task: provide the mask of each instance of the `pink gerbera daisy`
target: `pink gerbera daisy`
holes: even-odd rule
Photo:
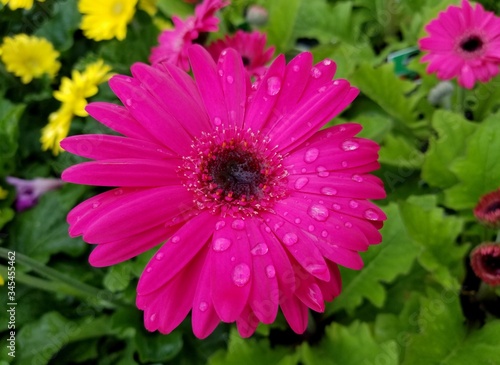
[[[427,69],[429,73],[436,72],[439,79],[446,80],[458,77],[458,83],[467,88],[472,88],[477,80],[481,82],[486,82],[499,73],[500,55],[500,18],[491,12],[485,11],[481,4],[476,4],[474,9],[467,0],[463,0],[461,6],[451,6],[445,11],[440,13],[437,19],[432,20],[425,28],[430,36],[419,40],[420,49],[430,52],[421,58],[423,62],[430,62]]]
[[[220,53],[227,48],[234,48],[240,53],[245,67],[251,76],[255,76],[258,77],[264,74],[268,62],[272,59],[274,52],[274,47],[270,47],[266,49],[266,34],[255,31],[250,33],[239,30],[232,36],[227,35],[222,39],[213,42],[206,48],[216,61],[218,60]]]
[[[149,60],[153,65],[162,62],[167,62],[178,66],[187,71],[189,70],[189,64],[187,52],[188,48],[194,43],[202,43],[205,33],[210,32],[214,32],[218,30],[219,19],[213,15],[218,11],[230,3],[223,0],[205,0],[195,8],[195,15],[183,20],[176,16],[171,17],[174,24],[174,29],[164,30],[158,37],[159,45],[153,48],[150,55]]]
[[[90,255],[90,263],[95,266],[112,265],[131,258],[165,241],[145,268],[137,288],[137,306],[143,311],[147,330],[169,333],[192,311],[193,332],[200,338],[208,336],[220,321],[236,322],[241,336],[251,336],[259,322],[272,323],[280,306],[293,331],[301,333],[306,329],[309,308],[319,312],[342,290],[338,264],[357,270],[363,265],[358,253],[381,241],[380,228],[386,215],[368,199],[384,198],[385,192],[381,181],[368,173],[378,168],[378,144],[355,136],[362,128],[354,123],[319,129],[351,103],[359,92],[345,80],[332,80],[336,67],[330,59],[313,66],[311,53],[301,53],[286,66],[284,55],[277,57],[256,88],[252,88],[239,53],[231,49],[222,52],[217,64],[203,47],[196,45],[188,50],[194,79],[170,63],[153,67],[138,63],[132,66],[132,77],[116,75],[108,83],[125,106],[101,102],[90,103],[86,109],[94,118],[123,135],[83,135],[66,138],[61,144],[66,151],[95,160],[73,166],[64,171],[62,179],[73,183],[118,187],[86,200],[68,214],[71,236],[83,235],[84,240],[97,246]]]

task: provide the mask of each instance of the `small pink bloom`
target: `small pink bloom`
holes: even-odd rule
[[[425,28],[430,36],[419,40],[420,49],[428,52],[421,60],[429,63],[427,70],[430,73],[436,72],[438,79],[447,80],[458,76],[458,83],[466,88],[472,88],[477,80],[485,83],[498,74],[500,61],[500,18],[491,12],[485,11],[481,4],[476,4],[474,9],[467,0],[463,0],[461,6],[451,6],[439,14],[438,18],[431,21]]]
[[[147,330],[170,334],[191,311],[193,331],[199,339],[208,336],[220,322],[235,322],[241,335],[250,336],[260,322],[272,324],[280,307],[291,328],[299,334],[306,330],[309,308],[319,312],[342,290],[338,264],[359,270],[363,265],[359,252],[381,241],[379,230],[386,218],[382,210],[368,200],[385,198],[382,181],[369,173],[378,168],[378,144],[356,136],[362,126],[352,123],[321,129],[329,121],[347,108],[359,92],[345,80],[332,80],[336,67],[330,59],[314,65],[311,53],[301,53],[286,65],[284,55],[278,56],[254,90],[239,54],[233,49],[223,50],[217,64],[203,47],[195,45],[188,50],[194,78],[168,62],[154,67],[139,63],[132,66],[132,77],[116,75],[108,82],[124,106],[101,102],[89,103],[87,110],[94,118],[123,135],[84,135],[68,137],[60,143],[66,151],[95,160],[73,166],[64,171],[63,180],[73,183],[116,187],[82,202],[68,214],[69,233],[97,246],[89,257],[93,266],[115,265],[163,243],[146,267],[138,283],[137,306],[143,310]]]
[[[485,195],[480,198],[480,200],[474,209],[474,214],[479,221],[484,224],[490,226],[494,228],[500,228],[500,189],[498,189]]]
[[[8,183],[16,188],[16,211],[23,211],[32,207],[37,203],[40,196],[51,190],[59,188],[63,185],[63,180],[52,178],[36,178],[32,180],[26,180],[10,176],[6,177],[7,184]]]
[[[481,280],[490,285],[495,286],[500,285],[500,243],[483,243],[474,249],[471,253],[471,265],[474,272]]]
[[[195,15],[183,20],[176,16],[172,17],[174,25],[174,29],[165,30],[160,34],[158,39],[159,43],[158,47],[153,47],[149,59],[152,64],[157,64],[163,62],[170,63],[180,67],[186,71],[189,71],[188,48],[194,43],[202,43],[204,35],[204,33],[217,31],[219,20],[215,15],[217,11],[226,6],[229,2],[222,0],[205,0],[195,8]]]
[[[266,66],[271,60],[274,54],[274,47],[270,47],[266,49],[266,34],[255,31],[250,33],[239,30],[232,36],[226,35],[225,38],[213,42],[206,48],[216,61],[224,49],[229,48],[233,48],[240,53],[245,67],[251,76],[259,77],[267,70]]]

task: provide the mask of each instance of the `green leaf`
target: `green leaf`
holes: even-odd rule
[[[103,280],[103,283],[106,289],[110,290],[112,292],[116,292],[121,291],[128,287],[132,278],[132,264],[129,260],[120,264],[112,266],[107,273]]]
[[[446,216],[441,208],[436,207],[437,200],[435,196],[413,196],[406,202],[400,204],[401,215],[408,233],[413,240],[415,244],[420,250],[418,257],[418,261],[425,269],[431,273],[436,281],[446,288],[459,288],[459,281],[463,275],[463,258],[470,247],[467,245],[458,245],[456,241],[463,228],[463,221],[460,217],[454,216]]]
[[[480,121],[481,121],[488,117],[495,109],[500,103],[500,76],[498,76],[486,83],[479,83],[476,88],[472,91],[470,96],[467,97],[467,101],[470,101],[474,103],[473,111],[474,119]]]
[[[376,142],[380,142],[387,136],[390,131],[392,127],[392,121],[387,117],[380,114],[373,114],[371,115],[361,114],[356,117],[357,118],[353,121],[360,124],[363,126],[363,130],[357,135],[360,137],[367,138],[375,141]]]
[[[193,6],[185,2],[176,0],[158,0],[157,5],[158,9],[167,17],[171,17],[175,15],[179,17],[184,18],[193,14],[194,10]]]
[[[146,333],[145,330],[138,330],[135,337],[135,341],[141,363],[154,362],[164,362],[173,359],[181,350],[183,346],[182,334],[178,331],[174,331],[168,335],[164,335],[159,333]]]
[[[18,148],[19,121],[26,106],[22,104],[16,105],[11,103],[5,99],[0,99],[0,175],[6,175],[12,172],[14,168],[13,163],[13,158],[15,155]]]
[[[15,213],[13,209],[6,207],[8,208],[1,208],[0,206],[0,229],[2,229],[4,225],[13,219],[15,215]]]
[[[381,147],[379,154],[379,160],[380,162],[395,166],[402,167],[412,170],[419,169],[424,159],[423,155],[414,144],[406,138],[398,135],[388,134],[385,139]]]
[[[294,355],[290,355],[290,349],[279,347],[275,347],[271,348],[267,340],[258,340],[254,338],[246,339],[241,338],[236,329],[233,328],[231,331],[227,350],[220,350],[210,357],[208,363],[210,365],[253,365],[257,364],[262,365],[290,365],[295,364]]]
[[[368,324],[362,322],[356,321],[347,327],[337,323],[332,324],[326,328],[326,335],[318,347],[311,347],[305,342],[301,347],[302,360],[305,365],[366,365],[370,364],[375,360],[382,364],[389,365],[397,365],[399,356],[396,342],[391,340],[379,343],[375,340]]]
[[[370,247],[367,252],[361,255],[365,264],[363,269],[359,271],[355,271],[346,269],[342,269],[343,288],[342,292],[328,308],[327,312],[337,311],[341,309],[345,309],[350,312],[360,305],[365,298],[378,307],[382,306],[386,299],[386,290],[381,283],[390,283],[399,275],[407,273],[410,269],[417,254],[416,248],[412,243],[410,238],[401,219],[400,214],[396,205],[392,204],[385,208],[384,210],[388,218],[381,232],[384,239],[381,244]]]
[[[422,168],[422,178],[431,185],[442,188],[446,188],[451,186],[458,182],[456,175],[451,171],[449,167],[455,160],[463,155],[465,148],[468,139],[476,129],[477,125],[469,122],[457,114],[443,110],[438,110],[433,114],[432,124],[433,128],[437,131],[439,138],[431,137],[429,149],[425,155],[425,159]]]
[[[66,222],[66,216],[68,212],[76,203],[81,197],[86,188],[82,186],[68,184],[58,191],[51,191],[42,196],[36,206],[24,212],[17,214],[11,229],[10,242],[11,247],[15,247],[17,251],[41,262],[46,263],[51,255],[56,253],[63,252],[75,256],[83,252],[85,245],[81,239],[75,239],[68,236],[68,226]]]
[[[500,131],[498,121],[500,114],[495,114],[483,121],[468,141],[465,156],[457,161],[451,166],[451,170],[461,182],[445,191],[445,202],[448,207],[455,209],[469,209],[474,207],[481,196],[498,188],[500,184]]]
[[[500,320],[495,320],[485,324],[483,328],[469,331],[465,325],[458,296],[440,295],[434,292],[430,297],[422,299],[421,308],[417,321],[420,333],[414,335],[409,342],[402,365],[443,365],[500,364],[500,347],[498,342],[500,331]]]
[[[277,53],[282,53],[289,49],[294,40],[292,39],[293,28],[299,14],[298,10],[299,10],[302,0],[275,0],[269,4],[269,21],[265,31],[267,34],[268,43],[275,45]]]

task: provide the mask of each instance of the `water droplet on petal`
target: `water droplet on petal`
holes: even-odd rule
[[[338,204],[333,204],[332,206],[334,210],[340,210],[341,208],[342,207]]]
[[[358,182],[362,182],[363,180],[363,178],[359,175],[355,174],[352,176],[352,180]]]
[[[304,156],[304,161],[308,163],[312,163],[313,162],[318,158],[319,154],[319,150],[316,148],[311,148],[307,150]]]
[[[351,200],[349,203],[349,205],[350,207],[355,209],[356,208],[359,206],[359,203],[354,200]]]
[[[217,238],[213,243],[213,250],[219,252],[225,251],[226,250],[230,247],[231,243],[231,239],[230,241],[229,239],[220,237],[221,238]]]
[[[297,218],[294,220],[296,224],[300,224],[301,223],[301,219],[299,218]]]
[[[146,270],[147,273],[150,273],[152,271],[152,267],[148,267]]]
[[[322,92],[326,91],[327,87],[325,86],[321,87],[318,89],[319,94],[320,93],[324,93]]]
[[[225,225],[226,224],[225,221],[218,221],[215,225],[215,229],[218,230],[222,229]]]
[[[330,174],[324,166],[318,166],[316,169],[317,173],[319,177],[328,177]]]
[[[150,316],[150,321],[153,322],[155,321],[157,315],[155,313]]]
[[[271,233],[271,231],[270,227],[266,226],[265,229],[265,230],[267,233]]]
[[[177,236],[172,237],[171,242],[174,243],[174,244],[179,242],[180,240],[180,236],[175,235]]]
[[[364,213],[364,217],[369,220],[377,220],[379,219],[379,215],[372,209],[367,209]]]
[[[222,123],[222,122],[221,118],[217,117],[215,117],[213,121],[216,126],[220,126]]]
[[[132,99],[128,98],[125,100],[125,104],[128,106],[132,106],[133,102]]]
[[[115,189],[114,194],[116,196],[122,195],[123,193],[123,189],[119,188],[120,189]]]
[[[328,232],[325,230],[324,229],[321,233],[321,235],[324,239],[325,238],[328,236]]]
[[[275,76],[271,77],[267,80],[267,93],[272,96],[278,94],[281,89],[281,82],[279,78]]]
[[[232,276],[233,283],[237,286],[240,287],[244,286],[249,280],[250,278],[250,268],[247,264],[243,263],[241,263],[234,268]]]
[[[312,232],[314,231],[315,227],[313,225],[309,225],[308,228],[309,231]]]
[[[285,245],[290,246],[294,244],[298,241],[298,238],[296,234],[292,232],[289,232],[284,235],[282,240]]]
[[[201,301],[199,305],[199,309],[201,312],[205,312],[208,308],[208,303],[204,301]]]
[[[101,204],[101,203],[97,201],[92,204],[92,208],[94,209],[98,208]]]
[[[267,245],[264,243],[260,243],[253,247],[253,248],[251,251],[251,253],[255,256],[260,256],[265,255],[268,251],[269,250]]]
[[[161,252],[159,253],[157,253],[155,257],[157,260],[162,260],[164,256],[165,255]]]
[[[233,221],[231,226],[232,226],[233,229],[238,230],[243,230],[245,227],[245,223],[244,221],[240,219],[237,219]]]
[[[329,187],[323,187],[322,186],[321,191],[322,194],[330,196],[335,195],[337,194],[337,190],[335,188]]]
[[[341,146],[342,150],[347,151],[351,151],[355,150],[359,148],[359,143],[356,142],[351,140],[345,140],[342,144]]]
[[[318,221],[323,222],[321,221],[326,221],[329,215],[329,211],[328,210],[325,206],[318,204],[314,204],[309,208],[308,213],[312,218]]]
[[[266,268],[266,274],[268,278],[274,278],[276,274],[275,267],[272,265],[268,265]]]
[[[226,81],[230,84],[232,84],[234,82],[234,78],[230,75],[229,74],[226,78]]]
[[[222,76],[224,75],[224,71],[221,69],[219,69],[218,72],[219,76],[223,77]]]
[[[301,177],[296,180],[294,185],[295,189],[299,190],[306,186],[309,181],[309,179],[305,177]]]
[[[350,228],[352,227],[352,223],[350,222],[345,222],[344,225],[345,227]]]
[[[323,59],[323,64],[326,66],[330,66],[332,63],[333,62],[329,59],[325,59],[324,61]]]
[[[341,165],[342,165],[343,168],[346,168],[348,166],[348,162],[346,161],[342,161]]]
[[[300,69],[300,67],[298,65],[294,65],[292,68],[294,72],[298,72]]]
[[[322,75],[321,71],[318,68],[314,67],[311,69],[311,73],[312,77],[317,79],[318,78]]]

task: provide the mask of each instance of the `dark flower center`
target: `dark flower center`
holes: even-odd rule
[[[250,64],[250,59],[248,57],[244,56],[242,56],[242,61],[244,66],[249,66]]]
[[[500,210],[500,201],[496,201],[486,207],[485,209],[485,213],[492,213]]]
[[[500,275],[500,256],[492,254],[487,254],[482,257],[482,262],[483,266],[488,273],[491,274],[496,275]]]
[[[261,190],[259,186],[265,181],[265,177],[261,172],[261,163],[251,152],[226,149],[219,152],[215,158],[207,164],[207,170],[213,181],[219,188],[223,190],[225,194],[232,194],[232,198],[239,199],[243,196],[248,197],[261,195]]]
[[[483,46],[483,42],[479,36],[474,35],[468,37],[463,40],[460,44],[461,49],[465,51],[470,53],[474,52],[478,50]]]

